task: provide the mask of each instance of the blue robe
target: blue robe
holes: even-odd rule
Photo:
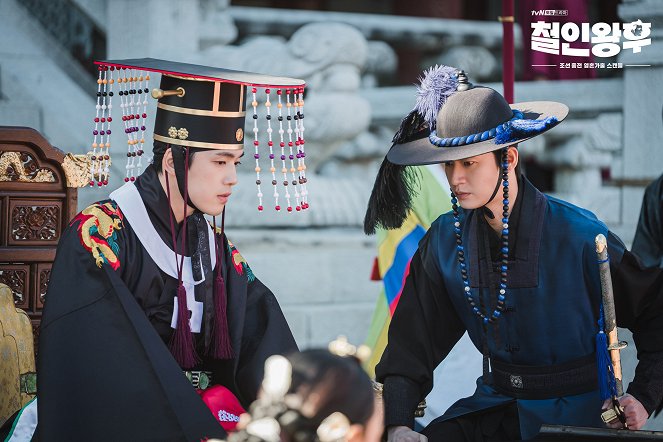
[[[548,366],[566,363],[593,355],[601,295],[594,239],[600,232],[608,238],[615,291],[623,291],[616,300],[620,325],[632,327],[641,357],[651,356],[659,363],[663,354],[661,277],[660,272],[643,272],[633,292],[628,292],[633,279],[622,267],[634,260],[620,241],[592,213],[560,200],[542,194],[523,178],[510,225],[510,244],[505,311],[497,323],[488,325],[485,336],[481,319],[473,312],[466,299],[457,254],[452,213],[444,214],[436,220],[420,243],[390,328],[388,345],[376,372],[378,379],[385,382],[386,425],[411,425],[410,409],[432,389],[432,372],[466,330],[477,349],[482,351],[485,341],[490,358],[509,364],[529,366]],[[433,423],[516,401],[522,439],[534,438],[543,423],[601,427],[599,388],[576,395],[549,399],[519,399],[496,392],[490,375],[478,379],[476,393],[457,402]],[[496,304],[495,286],[499,283],[499,273],[489,269],[495,265],[490,258],[490,248],[499,247],[499,241],[485,221],[483,209],[465,211],[461,210],[461,225],[470,282],[477,306],[481,295],[485,311],[492,312]],[[661,403],[663,380],[660,375],[650,376],[639,371],[629,390],[650,412]]]

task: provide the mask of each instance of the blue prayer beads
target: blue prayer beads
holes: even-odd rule
[[[479,317],[484,325],[493,323],[502,317],[502,313],[505,308],[507,281],[508,262],[509,246],[508,241],[509,227],[508,223],[509,211],[509,204],[508,191],[509,187],[508,178],[508,169],[507,154],[508,148],[502,148],[502,162],[503,204],[503,226],[501,239],[502,245],[500,250],[502,255],[502,263],[500,267],[501,276],[496,306],[490,316],[482,311],[473,298],[466,266],[464,250],[462,243],[461,226],[458,209],[458,200],[452,190],[451,195],[452,211],[454,222],[454,231],[456,239],[456,247],[466,299],[473,313]]]

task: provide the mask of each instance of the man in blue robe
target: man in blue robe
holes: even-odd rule
[[[446,440],[455,441],[488,441],[530,439],[537,435],[542,424],[556,424],[601,427],[601,401],[597,374],[595,337],[600,316],[601,292],[594,238],[602,232],[608,239],[618,325],[632,329],[640,360],[634,380],[620,399],[630,429],[640,429],[650,414],[660,409],[663,396],[663,273],[659,270],[644,270],[616,236],[590,212],[539,192],[520,172],[517,144],[552,128],[565,119],[569,108],[558,102],[507,103],[500,94],[489,88],[471,86],[463,72],[442,65],[426,72],[419,88],[417,106],[405,119],[380,170],[366,214],[365,229],[370,234],[376,226],[393,229],[401,224],[411,199],[406,166],[443,162],[452,192],[453,211],[440,216],[420,242],[389,330],[388,345],[376,370],[377,380],[384,383],[385,423],[390,441]],[[432,390],[433,371],[466,331],[484,359],[484,372],[473,395],[458,401],[419,434],[413,431],[415,406]]]

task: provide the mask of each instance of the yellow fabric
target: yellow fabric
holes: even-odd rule
[[[35,373],[35,361],[32,329],[30,319],[24,311],[15,307],[11,289],[4,284],[0,284],[0,425],[34,397],[34,394],[21,393],[20,374]]]
[[[422,222],[414,211],[410,211],[408,216],[400,228],[388,231],[382,242],[378,245],[378,264],[381,278],[383,277],[392,265],[395,257],[395,251],[401,241],[419,225],[423,225],[426,230],[429,226],[424,224]]]
[[[437,217],[442,213],[449,211],[451,207],[449,195],[435,175],[435,171],[426,166],[412,167],[413,172],[418,175],[419,188],[412,202],[412,209],[401,227],[397,229],[389,230],[378,229],[377,233],[378,255],[377,260],[380,277],[383,278],[392,265],[399,245],[404,238],[419,226],[427,230]],[[375,367],[381,358],[388,341],[388,331],[391,319],[390,307],[387,303],[384,286],[378,298],[368,335],[365,342],[372,350],[371,358],[365,363],[365,369],[371,376],[375,376]]]

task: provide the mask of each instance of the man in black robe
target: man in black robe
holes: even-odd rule
[[[647,186],[644,196],[639,219],[633,243],[632,252],[636,254],[646,266],[656,266],[663,267],[663,174],[660,177]]]
[[[142,68],[163,73],[161,88],[152,94],[159,99],[154,134],[154,162],[136,179],[131,178],[107,200],[93,204],[76,216],[61,237],[51,275],[41,328],[38,368],[38,440],[199,440],[210,437],[225,437],[225,432],[198,394],[209,384],[225,385],[246,408],[255,398],[263,375],[264,362],[269,356],[298,350],[275,296],[256,277],[222,229],[213,231],[202,214],[221,215],[237,178],[236,167],[243,152],[245,86],[255,84],[292,86],[299,81],[146,59],[103,63],[108,67]]]

